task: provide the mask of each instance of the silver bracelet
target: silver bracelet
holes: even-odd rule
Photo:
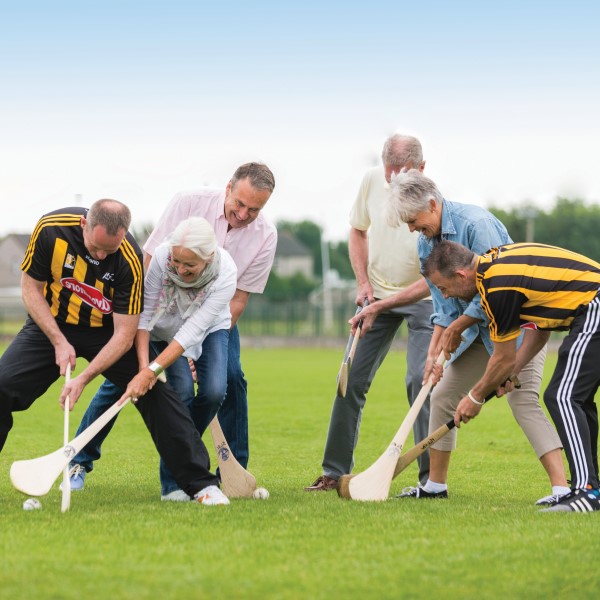
[[[155,361],[148,365],[148,367],[154,374],[157,378],[163,373],[164,369],[158,362]]]
[[[467,395],[470,400],[476,405],[481,406],[483,406],[484,402],[481,402],[475,399],[472,394],[470,390]]]

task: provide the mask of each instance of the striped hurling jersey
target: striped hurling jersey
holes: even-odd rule
[[[125,314],[140,314],[143,309],[143,274],[141,250],[131,234],[127,234],[116,253],[109,255],[105,260],[96,260],[89,253],[84,244],[81,217],[87,215],[88,208],[70,207],[51,212],[41,218],[32,233],[21,269],[34,279],[45,282],[44,294],[52,314],[58,323],[77,325],[87,327],[100,327],[112,324],[112,313]]]
[[[552,330],[569,329],[579,306],[587,304],[594,298],[600,287],[600,264],[582,255],[557,247],[533,243],[518,243],[500,246],[479,257],[476,269],[476,285],[481,298],[481,305],[490,319],[490,336],[493,342],[502,342],[512,340],[518,336],[521,328]]]

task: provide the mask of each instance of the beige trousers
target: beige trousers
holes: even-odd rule
[[[558,434],[544,413],[539,403],[539,394],[547,348],[543,348],[524,368],[519,374],[521,388],[493,401],[502,402],[507,401],[516,420],[539,458],[550,451],[562,447]],[[455,361],[445,368],[443,376],[431,393],[429,430],[430,434],[453,417],[459,402],[484,373],[490,356],[482,342],[475,342]],[[441,451],[453,451],[456,447],[457,430],[453,429],[432,447]]]

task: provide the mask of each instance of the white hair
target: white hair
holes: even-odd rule
[[[430,200],[434,199],[437,206],[443,202],[443,197],[434,182],[425,176],[417,169],[412,169],[406,172],[401,172],[396,175],[391,175],[389,199],[387,210],[387,221],[390,226],[397,227],[402,223],[412,220],[417,213],[428,210]]]
[[[180,222],[168,238],[168,243],[171,249],[175,246],[179,246],[191,250],[201,259],[206,261],[212,258],[217,247],[217,240],[213,229],[206,219],[199,217],[192,217]]]

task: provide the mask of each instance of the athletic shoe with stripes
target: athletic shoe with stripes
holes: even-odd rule
[[[448,498],[448,493],[446,489],[440,492],[428,492],[421,486],[416,487],[405,487],[400,494],[395,496],[397,498],[410,498],[421,499]]]
[[[213,485],[201,490],[194,495],[193,501],[203,505],[229,505],[230,501],[217,486]]]
[[[600,490],[577,489],[565,495],[554,505],[540,511],[541,512],[592,512],[600,510]]]

